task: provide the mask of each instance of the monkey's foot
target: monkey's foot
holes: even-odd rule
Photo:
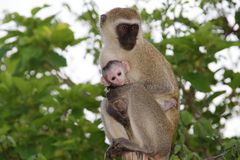
[[[115,157],[117,157],[121,156],[124,152],[123,148],[118,146],[118,144],[116,144],[116,143],[113,139],[113,144],[108,148],[105,154],[105,158],[103,159],[107,160],[111,160]]]
[[[115,152],[120,154],[120,155],[124,152],[129,151],[131,151],[126,148],[126,144],[130,143],[128,142],[130,141],[124,138],[116,138],[118,139],[114,139],[112,144],[112,148],[114,151]]]
[[[162,106],[163,111],[166,111],[177,106],[177,101],[174,99],[172,98],[168,100],[165,100]]]

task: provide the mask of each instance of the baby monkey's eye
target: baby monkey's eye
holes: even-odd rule
[[[120,72],[116,75],[120,76],[121,74],[121,72]]]
[[[111,81],[112,79],[114,81],[116,78],[117,77],[112,77]]]

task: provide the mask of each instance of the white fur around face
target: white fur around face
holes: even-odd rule
[[[114,22],[114,25],[117,26],[117,25],[122,23],[133,24],[138,24],[140,27],[140,20],[138,19],[132,19],[130,20],[128,19],[121,18],[117,20]]]
[[[105,46],[116,46],[117,49],[119,44],[117,36],[115,29],[117,26],[118,25],[123,23],[130,24],[138,24],[139,28],[139,31],[137,37],[137,41],[142,40],[141,34],[142,36],[141,21],[138,19],[128,19],[120,18],[116,20],[112,23],[105,24],[107,25],[103,28],[102,37],[103,41]]]
[[[106,23],[106,24],[102,30],[102,38],[105,45],[110,44],[108,45],[118,44],[117,37],[117,33],[116,35],[115,29],[117,26],[118,25],[122,23],[131,24],[138,24],[139,26],[139,33],[141,29],[141,23],[139,19],[133,19],[129,20],[129,19],[120,18],[116,20],[112,23]]]
[[[101,54],[99,60],[100,66],[103,67],[107,64],[108,61],[113,60],[124,60],[125,56],[129,54],[134,53],[134,47],[133,49],[129,51],[122,48],[121,47],[118,40],[118,37],[115,30],[116,26],[123,23],[130,24],[137,24],[139,25],[139,29],[137,37],[136,45],[141,45],[142,42],[143,44],[143,40],[141,27],[141,23],[139,19],[128,19],[120,18],[110,23],[106,23],[102,31],[102,37],[104,46],[102,49]]]

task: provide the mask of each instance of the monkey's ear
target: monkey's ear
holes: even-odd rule
[[[110,83],[103,77],[101,77],[101,83],[106,87],[110,86]]]
[[[123,64],[127,71],[131,70],[130,69],[130,66],[128,61],[124,60],[120,62]]]
[[[101,28],[102,26],[105,22],[107,18],[108,17],[104,14],[100,16],[100,24]]]

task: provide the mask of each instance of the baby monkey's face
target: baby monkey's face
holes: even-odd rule
[[[121,86],[128,83],[128,78],[127,80],[126,73],[127,73],[129,68],[128,64],[125,63],[127,62],[122,62],[118,61],[120,62],[115,62],[108,66],[109,67],[105,69],[104,72],[103,76],[102,81],[105,86],[112,86],[116,87],[117,86]]]
[[[126,70],[122,64],[113,64],[107,72],[106,75],[107,80],[112,84],[110,85],[117,86],[121,86],[127,83],[127,80],[126,75],[127,71]]]

